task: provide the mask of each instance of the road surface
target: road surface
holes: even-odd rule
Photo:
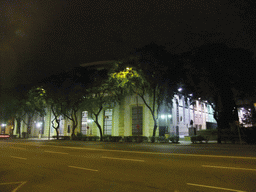
[[[0,141],[1,154],[0,165],[0,191],[13,192],[44,191],[122,191],[169,191],[178,192],[233,191],[237,192],[248,191],[256,191],[256,150],[255,146],[237,145],[197,144],[199,145],[148,144],[114,143],[90,142],[54,141],[29,141],[16,140],[12,141]]]

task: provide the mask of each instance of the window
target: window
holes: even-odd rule
[[[104,125],[103,134],[106,135],[111,135],[112,133],[112,111],[114,110],[110,109],[108,109],[104,111]]]
[[[208,113],[212,112],[210,110],[210,105],[207,105],[207,106]]]
[[[59,135],[62,136],[64,135],[64,117],[63,116],[59,116],[59,121],[60,119],[59,124]]]
[[[200,101],[199,103],[198,101],[198,110],[201,111],[201,106],[202,106]]]
[[[70,133],[70,125],[68,125],[68,129],[67,132]]]
[[[132,108],[132,135],[136,136],[141,135],[142,135],[143,119],[143,107],[141,106],[135,106],[133,107]]]
[[[82,120],[81,124],[82,122],[81,129],[81,133],[85,135],[87,134],[88,119],[88,112],[87,111],[83,111],[82,114]],[[68,133],[70,133],[70,127],[68,130]]]
[[[44,134],[44,117],[39,117],[38,120],[37,124],[38,122],[42,123],[39,125],[38,123],[39,128],[38,126],[39,130],[39,132],[42,134]]]

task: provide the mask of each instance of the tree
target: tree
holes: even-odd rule
[[[42,92],[40,88],[30,88],[30,86],[29,86],[22,85],[18,86],[14,89],[6,89],[1,99],[2,103],[1,112],[2,110],[2,118],[6,121],[13,118],[16,120],[17,124],[17,131],[19,135],[19,139],[21,136],[20,130],[21,126],[21,122],[23,122],[28,125],[27,119],[31,118],[36,114],[40,114],[38,115],[43,116],[45,114],[44,107],[45,102],[44,104],[43,94],[38,92]]]
[[[62,95],[60,96],[61,112],[61,114],[72,122],[72,132],[71,134],[72,140],[75,136],[75,129],[77,128],[78,124],[78,120],[77,113],[81,107],[82,103],[84,99],[85,91],[84,85],[75,81],[78,79],[74,79],[76,80],[69,78],[71,79],[67,79],[63,84],[61,88],[61,91]]]
[[[177,85],[180,80],[180,75],[178,72],[178,67],[176,64],[176,58],[167,52],[163,46],[160,46],[154,43],[145,46],[140,49],[137,49],[134,55],[126,60],[117,63],[116,73],[112,73],[112,78],[116,80],[118,85],[131,94],[135,94],[141,98],[146,106],[149,110],[152,116],[154,123],[153,133],[153,137],[152,142],[154,142],[154,139],[158,125],[157,124],[159,111],[162,104],[167,103],[171,108],[172,100],[174,95],[177,90]],[[148,100],[146,99],[147,95],[150,99]]]
[[[218,143],[221,143],[221,130],[224,129],[229,128],[229,124],[234,121],[238,120],[237,113],[233,111],[236,109],[234,90],[245,91],[243,87],[247,85],[241,72],[246,71],[246,66],[250,63],[252,63],[251,54],[250,52],[242,49],[238,49],[230,48],[223,44],[209,44],[198,48],[188,53],[185,53],[180,56],[183,61],[183,70],[186,75],[184,80],[186,85],[193,91],[195,97],[201,97],[202,100],[207,100],[214,110],[214,117],[218,125]]]
[[[53,119],[51,119],[51,123],[53,128],[54,128],[56,132],[57,140],[59,139],[59,135],[60,119],[61,112],[62,100],[61,101],[62,94],[59,87],[55,84],[52,82],[47,84],[46,84],[43,86],[46,91],[46,99],[47,107],[50,108],[51,112],[53,116]]]
[[[109,77],[108,70],[103,70],[99,71],[95,70],[97,71],[91,71],[91,74],[94,78],[90,80],[91,84],[86,88],[86,92],[83,103],[82,108],[88,111],[91,115],[91,117],[94,122],[97,126],[100,134],[100,142],[101,140],[102,142],[103,138],[102,128],[99,122],[99,115],[105,107],[106,108],[110,106],[113,107],[120,101],[121,93],[119,87],[116,86],[114,81]]]
[[[86,97],[86,87],[90,86],[92,80],[87,77],[90,76],[90,72],[86,69],[82,67],[78,67],[66,72],[61,72],[43,80],[44,88],[46,89],[47,101],[48,107],[50,108],[53,115],[54,116],[52,120],[52,126],[55,130],[57,135],[57,140],[59,136],[60,116],[62,116],[66,119],[70,120],[72,122],[71,129],[71,134],[72,140],[75,136],[75,130],[78,125],[78,113],[81,108]]]

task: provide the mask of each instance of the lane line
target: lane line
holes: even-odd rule
[[[183,156],[200,157],[220,158],[224,158],[239,159],[247,159],[256,160],[256,157],[252,157],[236,156],[232,156],[214,155],[207,155],[191,154],[173,153],[169,153],[151,152],[133,151],[118,150],[114,150],[100,149],[92,148],[74,147],[61,146],[47,145],[40,145],[40,147],[45,147],[43,146],[50,147],[56,147],[72,149],[90,150],[99,151],[108,151],[115,152],[130,153],[147,154],[164,155]],[[27,144],[18,143],[14,143],[17,144],[25,145]],[[34,146],[39,146],[37,145],[31,145]]]
[[[11,156],[11,157],[24,160],[27,160],[27,158],[18,157],[14,156]]]
[[[8,147],[10,148],[17,149],[26,150],[26,148],[16,147]]]
[[[4,183],[0,183],[0,185],[5,185],[14,184],[18,184],[23,183],[23,181],[20,182],[14,182]],[[24,183],[25,182],[27,181],[24,181]]]
[[[73,168],[86,170],[93,171],[97,171],[99,170],[90,169],[81,167],[71,166],[67,166]]]
[[[229,167],[215,166],[206,165],[202,165],[202,167],[218,168],[226,169],[230,169],[243,170],[256,171],[256,169],[243,168]]]
[[[49,151],[43,151],[46,152],[51,153],[64,154],[68,155],[68,153],[61,152]]]
[[[135,161],[144,162],[144,160],[131,159],[121,158],[108,157],[102,156],[101,158],[111,159],[122,160]]]
[[[28,182],[26,181],[22,182],[21,183],[17,188],[16,188],[11,192],[15,192],[21,187]]]
[[[76,147],[58,146],[52,146],[54,147],[58,147],[72,149],[90,150],[95,151],[100,151],[113,152],[130,153],[147,154],[159,155],[180,156],[184,156],[199,157],[203,157],[218,158],[222,158],[245,159],[249,159],[256,160],[256,157],[252,157],[236,156],[230,156],[212,155],[207,155],[191,154],[173,153],[169,153],[151,152],[135,151],[117,150],[112,150],[102,149],[90,148]]]
[[[202,185],[197,184],[187,183],[187,185],[191,185],[201,187],[210,188],[215,189],[219,189],[228,191],[239,192],[247,192],[245,191],[238,190],[226,188],[216,187],[212,186]]]

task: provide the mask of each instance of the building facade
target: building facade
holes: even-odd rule
[[[103,109],[99,115],[99,122],[102,128],[103,135],[122,136],[135,136],[139,135],[149,137],[153,135],[154,123],[151,112],[144,103],[142,99],[135,95],[130,96],[126,96],[122,101],[115,105]],[[199,130],[207,129],[207,123],[216,123],[216,122],[213,116],[214,111],[208,103],[198,100],[192,105],[189,100],[185,101],[185,97],[180,94],[176,94],[172,101],[172,107],[167,107],[167,105],[160,106],[160,109],[157,122],[158,128],[156,132],[156,136],[177,135],[181,138],[189,135],[188,128],[192,126]],[[52,126],[52,121],[54,117],[48,109],[45,117],[36,116],[32,118],[28,118],[23,122],[21,124],[21,136],[43,138],[51,138],[56,135],[55,129]],[[78,125],[74,133],[81,133],[88,136],[100,136],[99,130],[89,113],[85,110],[80,110],[77,115],[78,117]],[[59,133],[60,136],[71,136],[71,132],[72,122],[62,116],[59,117],[60,122]],[[13,134],[18,136],[17,123],[15,123]],[[151,104],[152,102],[148,95],[146,98],[147,103]]]

